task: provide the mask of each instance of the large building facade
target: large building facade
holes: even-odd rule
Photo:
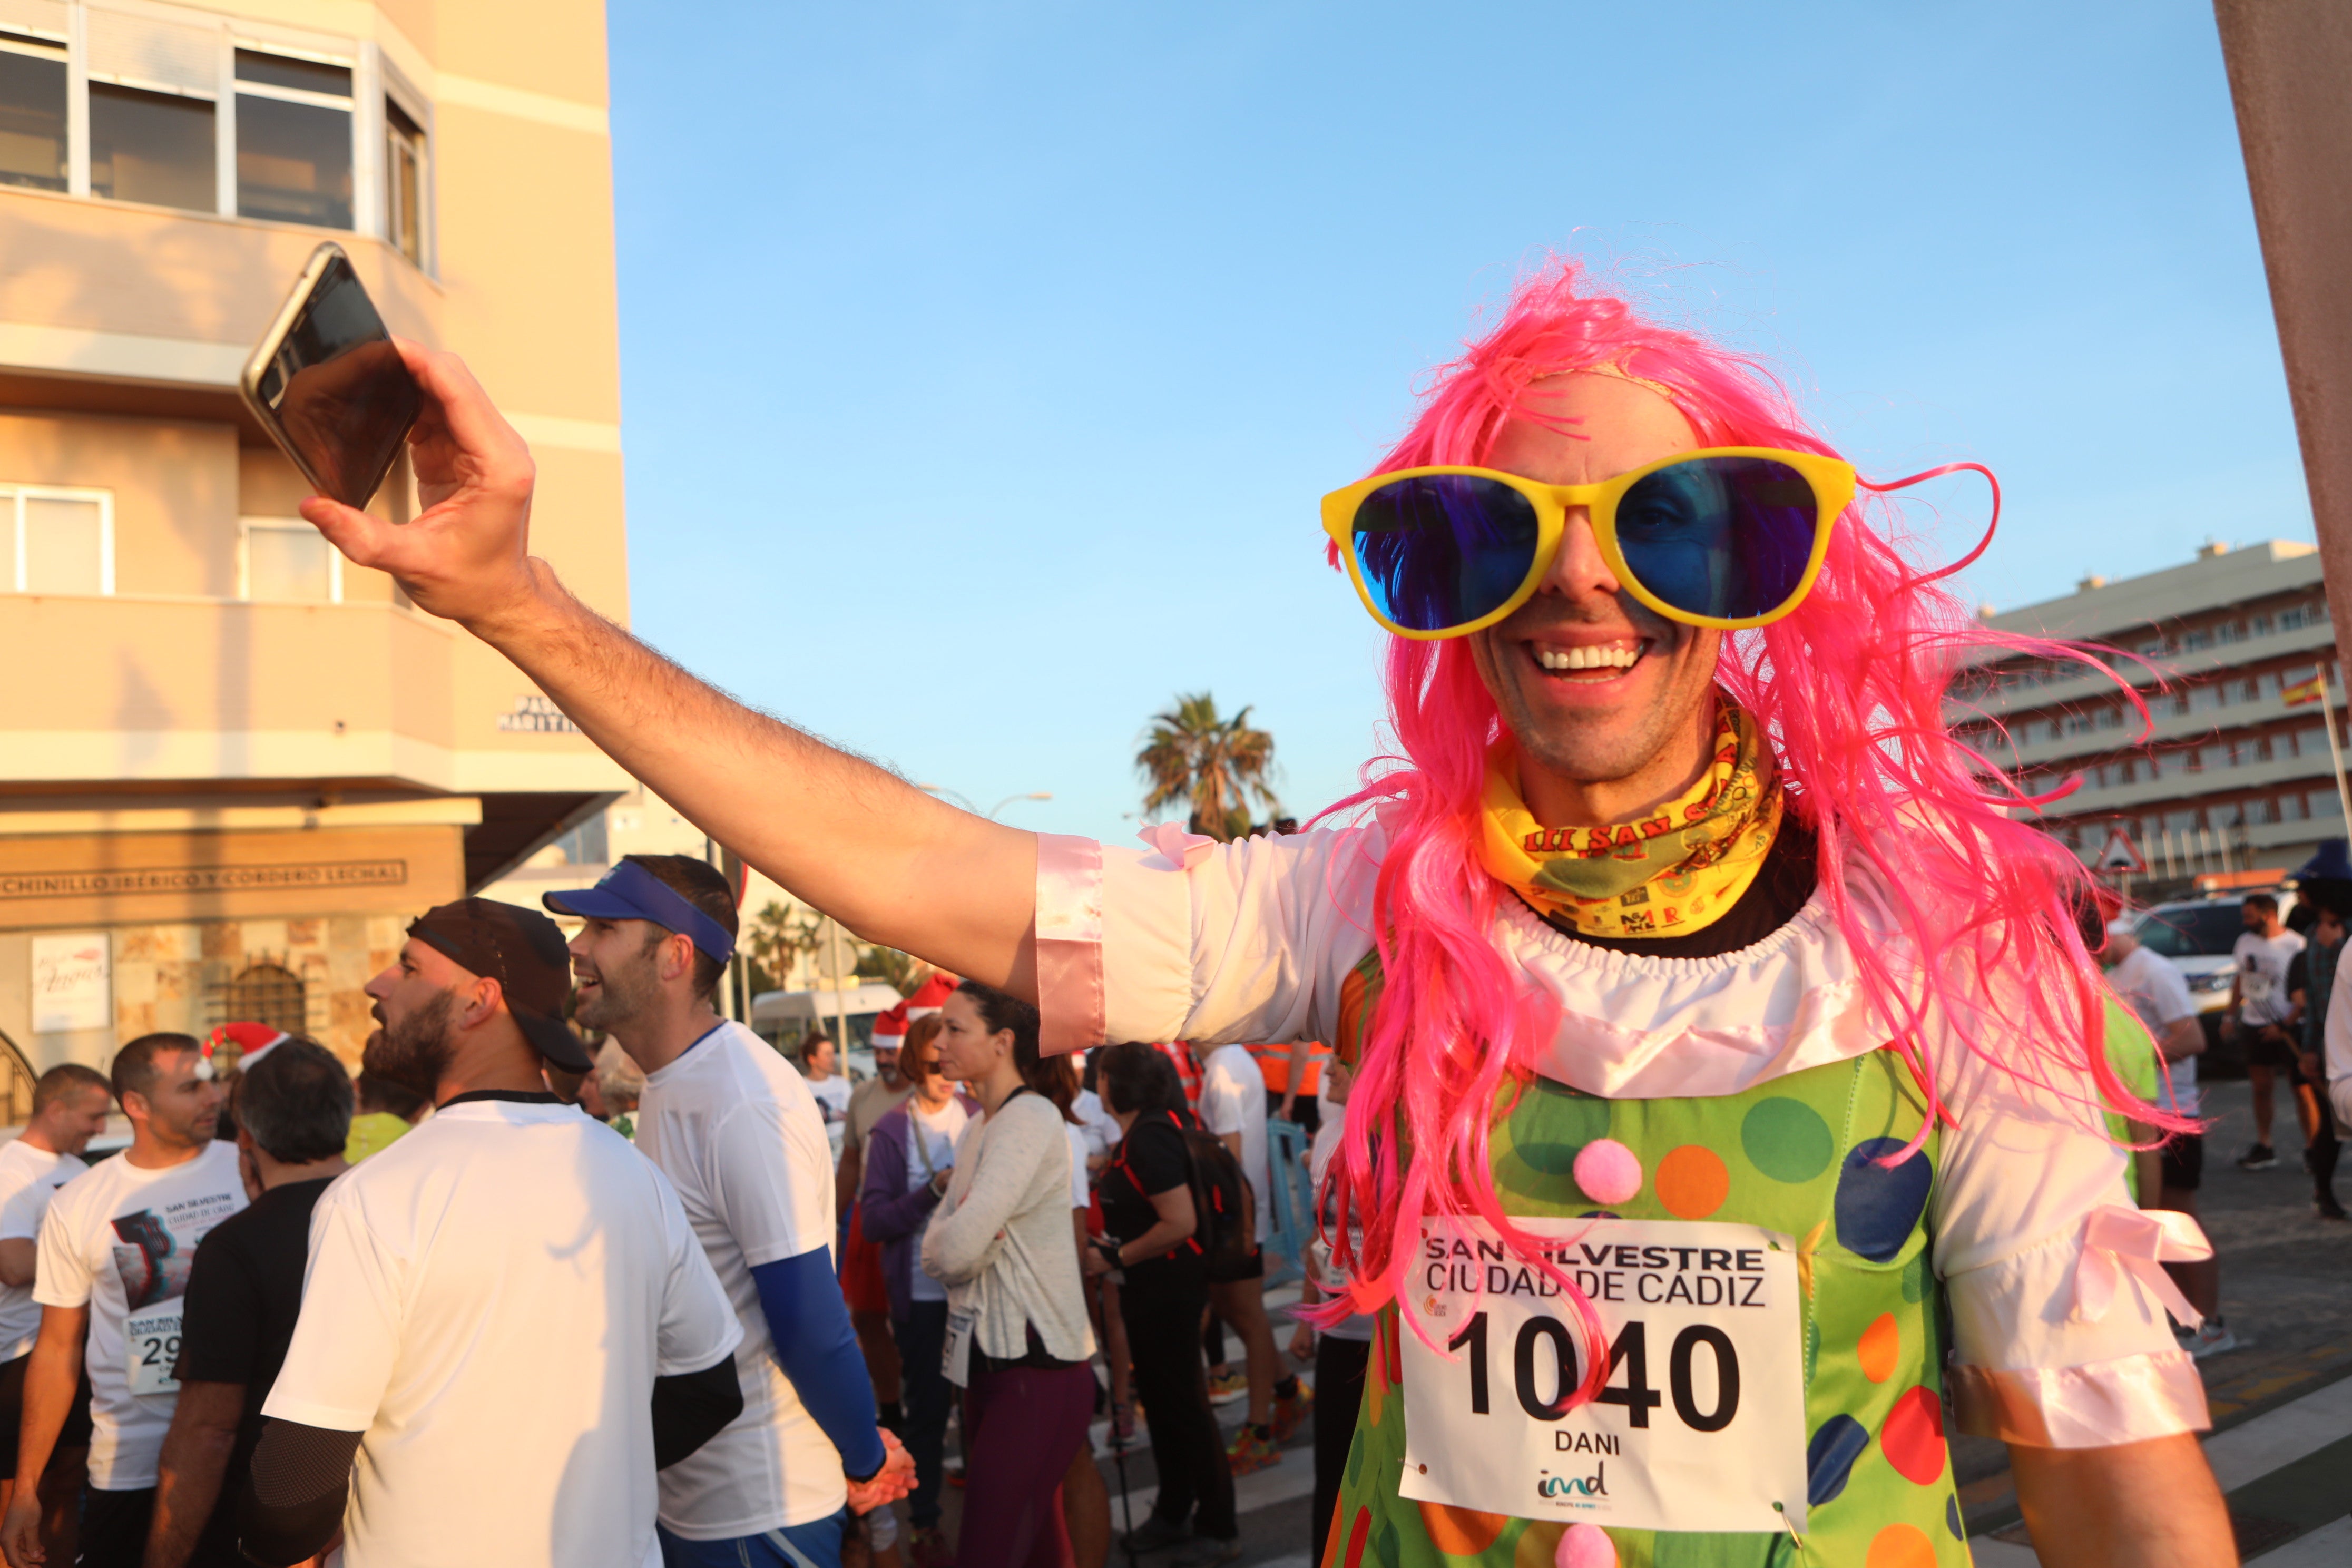
[[[2208,544],[2187,564],[2117,582],[2088,577],[2073,595],[1985,617],[1994,628],[2114,648],[2136,657],[2116,662],[2148,708],[2147,721],[2110,680],[2073,662],[2011,658],[1975,673],[1957,716],[1963,737],[2039,794],[2079,778],[2076,792],[2041,808],[2041,821],[2089,861],[2108,853],[2118,829],[2158,883],[2206,875],[2293,869],[2325,839],[2347,833],[2325,723],[2345,735],[2344,682],[2317,552],[2311,544],[2273,542],[2236,550]],[[2326,702],[2288,700],[2325,668]]]
[[[592,605],[627,617],[604,26],[600,0],[239,0],[224,5],[131,0],[0,0],[0,657],[11,671],[0,719],[0,1077],[71,1058],[102,1066],[123,1037],[250,1016],[308,1031],[354,1060],[370,1026],[362,984],[395,952],[406,921],[430,905],[488,885],[632,787],[510,664],[464,634],[412,608],[386,577],[343,564],[295,514],[307,487],[238,405],[236,373],[313,246],[341,243],[396,332],[462,353],[532,446],[540,474],[531,543]],[[404,468],[373,506],[397,521],[418,504]]]

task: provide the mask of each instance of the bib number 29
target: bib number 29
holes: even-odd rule
[[[1686,1427],[1706,1434],[1722,1430],[1736,1418],[1740,1396],[1739,1363],[1731,1337],[1710,1324],[1689,1324],[1677,1332],[1668,1353],[1668,1394],[1675,1415]],[[1528,1416],[1546,1423],[1561,1419],[1580,1380],[1573,1334],[1565,1323],[1547,1315],[1530,1315],[1520,1324],[1510,1351],[1513,1387],[1518,1405]],[[1639,1319],[1622,1322],[1611,1347],[1608,1379],[1595,1398],[1599,1404],[1625,1407],[1630,1427],[1649,1428],[1652,1411],[1664,1402],[1649,1382],[1646,1324]],[[1492,1383],[1489,1363],[1489,1314],[1480,1310],[1448,1342],[1447,1350],[1468,1352],[1470,1414],[1491,1414]],[[1715,1380],[1711,1406],[1701,1408],[1693,1371],[1702,1351],[1708,1356]]]

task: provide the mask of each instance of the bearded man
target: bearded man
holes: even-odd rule
[[[2075,658],[2057,645],[2002,642],[1898,552],[1853,501],[1857,481],[1763,368],[1692,332],[1657,325],[1562,265],[1520,288],[1493,331],[1435,376],[1419,417],[1368,479],[1325,498],[1329,549],[1388,631],[1390,716],[1402,757],[1318,832],[1220,846],[1160,826],[1149,855],[988,824],[705,687],[581,605],[528,550],[530,456],[455,359],[404,347],[428,400],[414,448],[425,510],[398,527],[320,499],[302,510],[341,550],[504,652],[631,773],[800,898],[869,938],[1040,1001],[1051,1049],[1109,1040],[1331,1041],[1360,1071],[1334,1188],[1366,1238],[1345,1304],[1383,1314],[1333,1534],[1342,1563],[1962,1563],[1967,1553],[1942,1427],[1947,1392],[1964,1426],[2007,1441],[2019,1498],[2044,1563],[2203,1566],[2232,1560],[2226,1512],[2193,1434],[2207,1422],[2202,1389],[2165,1315],[2195,1316],[2157,1265],[2205,1251],[2192,1221],[2132,1208],[2102,1111],[2179,1123],[2131,1098],[2103,1060],[2103,985],[2070,916],[2086,875],[1949,734],[1943,707],[1964,659]]]
[[[284,1364],[270,1390],[241,1514],[240,1548],[257,1563],[284,1566],[315,1556],[341,1530],[350,1561],[656,1568],[656,1472],[692,1455],[741,1410],[733,1352],[742,1331],[669,1183],[619,1135],[547,1090],[541,1064],[584,1073],[591,1060],[561,1016],[570,987],[570,956],[555,922],[535,910],[471,898],[436,908],[413,923],[394,963],[367,984],[382,1035],[368,1047],[364,1070],[431,1097],[436,1115],[341,1178],[317,1200],[300,1310]]]

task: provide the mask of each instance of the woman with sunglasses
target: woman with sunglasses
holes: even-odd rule
[[[934,1013],[909,1025],[898,1054],[898,1071],[911,1089],[907,1100],[879,1119],[868,1131],[859,1202],[866,1237],[879,1244],[894,1342],[900,1354],[904,1390],[905,1443],[915,1460],[917,1481],[909,1499],[910,1568],[944,1568],[954,1560],[940,1533],[942,1463],[951,1389],[940,1366],[948,1321],[948,1289],[918,1258],[923,1231],[945,1194],[954,1164],[956,1144],[979,1106],[941,1072],[939,1042],[944,1018]]]
[[[949,1287],[945,1373],[964,1390],[962,1436],[966,1485],[956,1561],[959,1568],[1071,1568],[1073,1554],[1059,1493],[1075,1455],[1087,1445],[1096,1386],[1089,1362],[1095,1349],[1072,1236],[1067,1088],[1060,1103],[1032,1083],[1041,1078],[1035,1008],[1004,993],[969,979],[946,999],[939,1044],[940,1071],[968,1090],[980,1107],[957,1143],[954,1165],[922,1239],[920,1267]]]
[[[1334,1539],[1397,1568],[1657,1559],[1957,1563],[1965,1552],[1942,1416],[2007,1443],[2019,1500],[2043,1563],[2198,1567],[2231,1559],[2226,1511],[2197,1442],[2205,1397],[2165,1315],[2195,1316],[2159,1267],[2210,1253],[2192,1221],[2130,1205],[2103,1109],[2179,1131],[2183,1121],[2133,1098],[2103,1059],[2101,977],[2065,915],[2089,873],[1950,731],[1956,673],[2016,660],[2110,679],[2074,648],[1984,627],[1939,582],[1914,561],[1875,498],[1763,366],[1684,327],[1661,325],[1564,262],[1519,286],[1491,330],[1435,374],[1404,437],[1323,508],[1329,549],[1382,627],[1395,758],[1319,832],[1219,845],[1158,826],[1147,854],[984,822],[698,683],[582,605],[529,551],[530,454],[454,358],[404,346],[426,398],[414,455],[425,510],[401,527],[317,498],[303,510],[354,562],[392,572],[415,604],[489,640],[638,779],[782,884],[871,938],[1042,999],[1051,1050],[1129,1039],[1332,1040],[1393,1138],[1351,1121],[1328,1180],[1365,1239],[1342,1310],[1382,1312]]]

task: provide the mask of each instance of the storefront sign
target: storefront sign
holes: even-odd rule
[[[497,727],[499,731],[516,732],[581,733],[577,725],[549,699],[541,695],[527,694],[518,698],[514,710],[497,718]]]
[[[42,1033],[111,1028],[110,940],[105,932],[35,936],[31,942],[33,1031]]]
[[[212,893],[398,887],[409,879],[405,859],[390,858],[334,862],[119,868],[98,870],[0,871],[0,900],[87,896],[111,897],[160,894]]]

